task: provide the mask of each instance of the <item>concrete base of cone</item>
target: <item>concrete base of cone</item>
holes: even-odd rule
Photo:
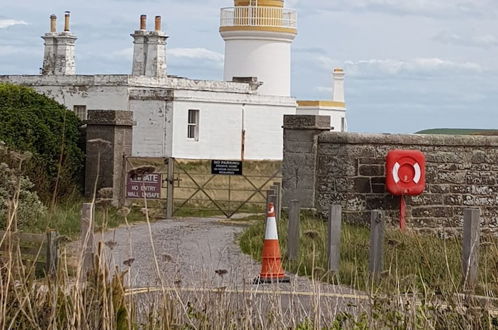
[[[253,280],[253,284],[257,284],[280,283],[290,283],[290,279],[288,276],[280,277],[282,278],[270,277],[263,277],[259,276]]]

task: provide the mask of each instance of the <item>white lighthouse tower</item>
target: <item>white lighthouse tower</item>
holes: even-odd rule
[[[282,96],[290,96],[291,84],[291,44],[297,33],[297,15],[295,10],[284,8],[284,0],[234,0],[235,7],[221,9],[221,20],[220,33],[225,41],[224,81],[232,81],[234,77],[255,77],[264,84],[258,89],[258,94]]]

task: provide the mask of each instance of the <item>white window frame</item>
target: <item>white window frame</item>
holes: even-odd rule
[[[200,110],[198,109],[189,109],[187,113],[187,139],[190,140],[195,141],[199,141],[199,128],[200,114]],[[193,117],[191,117],[191,114],[193,114]],[[192,121],[190,120],[193,119]]]
[[[81,120],[87,120],[87,116],[88,114],[86,105],[74,105],[73,107],[73,111],[77,117]]]

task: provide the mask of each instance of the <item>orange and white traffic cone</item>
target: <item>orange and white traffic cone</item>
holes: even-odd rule
[[[273,203],[269,203],[268,208],[265,232],[265,237],[262,252],[262,268],[259,277],[254,280],[254,284],[280,282],[288,282],[290,281],[289,277],[285,276],[284,270],[281,264],[281,254],[279,245],[277,228],[275,215],[275,211]]]

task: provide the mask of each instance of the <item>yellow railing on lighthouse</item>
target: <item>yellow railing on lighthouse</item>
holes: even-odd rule
[[[275,7],[245,6],[239,6],[235,7],[221,8],[221,19],[220,28],[229,27],[270,27],[292,29],[297,29],[297,12],[294,10]]]

